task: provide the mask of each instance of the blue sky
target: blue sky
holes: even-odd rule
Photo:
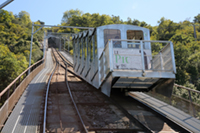
[[[51,25],[55,25],[60,24],[63,14],[66,10],[75,9],[79,9],[85,13],[89,12],[90,14],[95,13],[111,15],[120,16],[125,22],[129,16],[132,19],[137,19],[140,21],[144,21],[149,24],[153,26],[158,25],[157,21],[164,17],[173,21],[178,22],[186,20],[193,21],[194,17],[200,13],[200,0],[167,0],[163,1],[159,0],[14,0],[14,1],[2,9],[13,12],[14,14],[18,14],[21,10],[26,11],[30,14],[32,21],[40,20],[45,22],[45,24]],[[7,0],[1,0],[0,4],[1,4]]]

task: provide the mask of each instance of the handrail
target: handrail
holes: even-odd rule
[[[187,87],[176,84],[173,85],[184,89],[185,89],[189,91],[195,92],[200,94],[200,91],[195,90]]]
[[[146,42],[152,42],[156,43],[154,42],[163,43],[170,43],[172,41],[164,41],[160,40],[162,41],[158,40],[136,40],[126,39],[128,40],[122,39],[109,39],[109,41],[136,41],[141,42],[139,41]]]
[[[21,96],[21,95],[24,91],[26,87],[36,75],[37,74],[44,68],[45,64],[44,59],[45,61],[45,56],[44,58],[38,61],[29,67],[23,72],[13,81],[0,93],[0,100],[2,104],[0,107],[0,131],[4,125],[3,125],[11,112],[13,108],[16,104]],[[29,74],[28,75],[28,70],[31,70],[31,73]]]
[[[169,43],[163,47],[160,51],[160,52],[164,50],[169,44],[170,46],[171,41],[166,41],[152,40],[134,40],[126,39],[128,40],[122,39],[109,39],[109,40],[105,46],[99,58],[101,58],[103,51],[105,51],[106,47],[111,43],[108,42],[119,41],[127,41],[125,42],[131,41],[140,42],[137,44],[141,44],[140,41],[145,42],[159,43]]]
[[[44,58],[40,60],[35,63],[29,67],[23,72],[13,81],[0,93],[0,98],[3,94],[4,95],[5,92],[13,85],[14,85],[14,84],[18,79],[19,81],[19,78],[23,75],[30,69],[34,66],[43,61],[44,59]]]
[[[195,102],[193,102],[191,92],[194,92],[200,94],[200,91],[194,90],[190,88],[186,87],[176,84],[174,84],[174,86],[182,88],[187,90],[189,95],[189,101],[192,108],[192,113],[194,117],[196,117],[196,113],[194,105]],[[182,98],[186,100],[186,98],[183,98],[182,96]]]
[[[150,65],[151,69],[156,63],[160,63],[158,64],[159,66],[161,65],[161,69],[155,69],[153,70],[160,71],[169,71],[167,66],[162,66],[161,64],[163,61],[165,62],[167,61],[162,59],[166,56],[169,56],[170,58],[170,69],[171,67],[170,71],[171,71],[175,74],[176,74],[176,70],[174,54],[173,45],[171,41],[160,41],[154,40],[156,41],[148,40],[134,40],[114,39],[109,39],[108,43],[106,44],[104,48],[102,48],[102,51],[99,56],[98,60],[101,60],[102,56],[103,56],[105,51],[109,48],[109,49],[116,48],[112,45],[113,43],[113,41],[127,41],[125,42],[131,41],[138,42],[140,44],[140,48],[137,48],[142,51],[144,51],[145,50],[145,46],[144,49],[142,46],[144,45],[141,45],[146,43],[144,42],[148,42],[150,43],[146,46],[150,47],[156,42],[160,43],[164,43],[166,44],[161,50],[160,49],[158,54],[160,58],[160,61],[161,63],[157,62],[151,62],[147,65]],[[144,73],[144,70],[147,70],[144,67],[144,63],[145,63],[143,59],[144,59],[144,57],[150,56],[150,58],[154,58],[152,57],[157,55],[152,55],[152,53],[151,49],[147,49],[151,51],[148,56],[147,54],[143,55],[143,52],[140,53],[142,54],[136,55],[134,53],[130,55],[132,56],[141,56],[141,63],[143,68],[141,69]],[[160,55],[159,53],[166,51],[167,49],[167,55]],[[130,49],[130,48],[125,46],[125,44],[122,45],[124,46],[120,48],[125,49]],[[122,54],[125,55],[125,53]],[[112,49],[111,51],[113,51]],[[110,54],[112,54],[111,52]],[[153,59],[152,61],[154,61]],[[113,61],[113,58],[112,59]]]
[[[200,109],[200,105],[199,102],[194,101],[193,96],[192,98],[193,93],[197,93],[200,94],[200,91],[196,90],[180,85],[174,83],[174,87],[177,87],[187,90],[186,92],[184,90],[184,95],[188,90],[188,93],[186,94],[190,94],[186,96],[188,97],[182,97],[182,95],[178,95],[175,93],[172,94],[173,97],[161,97],[158,95],[157,94],[159,93],[151,93],[151,96],[153,96],[158,99],[168,103],[169,104],[176,107],[177,108],[189,114],[194,117],[199,117],[199,114],[198,113]],[[176,98],[180,99],[182,102],[182,100],[187,103],[182,103],[186,106],[182,106],[176,104],[177,100]],[[189,108],[184,108],[188,106],[189,103]],[[174,103],[173,101],[175,100],[176,102]]]
[[[104,50],[105,51],[108,46],[109,48],[110,43],[108,42],[104,48],[100,56],[99,55],[99,60],[103,55]]]

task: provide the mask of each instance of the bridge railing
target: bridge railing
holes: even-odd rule
[[[171,98],[165,97],[154,92],[150,93],[146,93],[152,96],[169,104],[191,115],[192,116],[197,118],[200,119],[200,91],[195,90],[187,87],[176,84],[174,84],[174,87],[172,96],[170,97]]]
[[[116,71],[135,71],[144,73],[147,72],[158,73],[162,72],[162,76],[164,77],[168,77],[169,79],[169,75],[170,73],[170,78],[174,78],[175,76],[176,71],[175,60],[174,54],[173,43],[169,41],[162,41],[140,40],[128,40],[114,39],[110,39],[107,43],[100,56],[99,57],[99,65],[100,76],[99,80],[100,86],[106,78],[106,77],[109,72]]]
[[[173,96],[178,98],[182,99],[189,104],[188,112],[193,116],[196,117],[199,115],[198,112],[200,113],[200,91],[194,90],[195,89],[191,89],[187,87],[186,87],[176,84],[174,84],[174,89],[178,89],[179,88],[183,89],[185,93],[182,95],[183,97],[178,96],[175,94],[173,94]],[[181,105],[183,105],[182,103]]]
[[[44,60],[46,59],[42,59],[40,60],[28,68],[22,73],[11,83],[1,92],[0,93],[0,104],[1,102],[0,109],[0,131],[3,126],[4,123],[11,112],[13,108],[18,101],[20,97],[24,91],[25,89],[35,76],[43,69],[45,65]],[[30,74],[28,74],[28,72],[30,69]]]

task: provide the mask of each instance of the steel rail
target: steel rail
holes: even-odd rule
[[[160,116],[164,119],[172,123],[174,123],[172,124],[179,126],[177,128],[182,131],[185,132],[191,132],[189,130],[178,123],[177,123],[171,119],[166,117],[165,116],[165,115],[159,112],[155,109],[152,108],[148,105],[147,104],[140,101],[136,99],[136,101],[140,102],[141,104],[147,107],[155,113]],[[112,100],[115,104],[116,105],[120,108],[122,108],[123,112],[129,116],[131,115],[121,106],[118,106],[116,102],[112,99],[111,102]],[[143,125],[145,129],[149,132],[152,132],[152,130],[148,128],[145,124],[144,126],[140,121],[137,120],[137,122],[139,122],[139,125]],[[190,90],[194,92],[197,92],[194,90],[189,89],[191,88],[184,87],[185,89]],[[174,85],[178,87],[182,87],[182,86],[175,84]],[[93,129],[89,130],[91,129],[88,130],[91,131],[95,129]],[[135,119],[134,116],[133,119]],[[97,128],[96,130],[98,130]]]
[[[51,81],[52,77],[58,65],[57,61],[56,64],[56,65],[53,72],[52,73],[49,79],[46,92],[45,102],[44,113],[43,126],[43,133],[45,133],[46,125],[46,121],[47,109],[48,101],[47,103],[48,99],[49,88]]]
[[[67,71],[75,76],[80,79],[86,81],[84,79],[75,73],[68,69],[67,70]],[[69,63],[65,61],[64,62],[65,66],[67,64],[72,67],[73,67],[73,64]],[[62,56],[57,50],[57,52],[62,59],[65,60],[65,58],[63,58],[63,54]],[[60,65],[61,67],[65,69],[67,68],[61,64]],[[68,61],[67,58],[66,60]]]
[[[65,63],[72,67],[74,66],[70,63],[65,60],[68,60],[62,57],[62,56],[58,51],[57,49],[56,51]]]
[[[124,132],[122,131],[126,132],[129,131],[133,132],[144,131],[142,130],[137,130],[129,129],[131,130],[127,129],[107,129],[91,128],[87,130],[84,126],[85,131],[86,130],[88,131],[86,132],[91,131],[117,131]],[[125,111],[125,109],[118,107],[117,103],[112,100],[110,101],[113,101],[117,106],[117,107],[121,109],[122,111],[123,112],[130,118],[133,120],[136,120],[137,123],[147,131],[147,132],[152,133],[151,129],[150,129],[139,121],[132,116],[130,116],[130,114]],[[72,94],[70,90],[70,88],[68,84],[67,80],[66,78],[66,83],[69,89],[68,88],[70,95],[70,97],[73,97]],[[68,71],[79,78],[81,79],[83,78],[81,78],[77,75],[69,70],[67,70],[67,65],[66,68],[66,74],[67,72]],[[63,59],[62,55],[56,50],[56,51],[61,58]],[[74,100],[73,101],[74,105],[75,103],[75,107],[78,111],[78,109]],[[81,119],[81,116],[79,112],[78,114]],[[81,121],[83,124],[84,125],[85,125],[82,119]],[[64,62],[66,61],[64,60],[63,60]],[[68,64],[67,61],[66,64]],[[64,68],[63,65],[62,67]]]
[[[68,83],[67,76],[67,70],[68,72],[67,65],[65,64],[69,64],[62,58],[61,58],[64,62],[65,66],[66,65],[65,69],[66,69],[65,73],[65,77],[66,85],[68,88],[68,92],[69,90],[70,97],[72,101],[78,115],[82,125],[86,133],[88,133],[88,131],[86,127],[80,114],[80,111],[79,111],[77,106],[75,102],[72,94]],[[54,50],[58,53],[60,53],[56,50]],[[61,57],[61,55],[59,54],[58,55]]]
[[[144,129],[150,133],[152,133],[152,132],[148,127],[141,123],[139,122],[141,121],[139,121],[132,116],[128,113],[126,112],[128,111],[124,111],[126,110],[121,107],[119,107],[119,105],[117,105],[117,103],[113,100],[112,99],[113,103],[115,103],[117,106],[117,107],[121,109],[129,118],[132,117],[130,118],[136,120],[138,124],[144,128]],[[68,87],[69,89],[69,86],[66,78],[66,83]],[[70,92],[70,96],[73,97],[71,93],[72,92]],[[63,60],[63,56],[62,58],[60,54],[59,55]],[[115,130],[113,129],[112,129],[113,132]],[[57,51],[56,49],[57,53],[59,53],[58,51]],[[77,75],[75,73],[72,74]],[[73,103],[75,104],[74,100]],[[66,62],[65,61],[65,60],[62,61]],[[109,130],[108,128],[107,132]],[[67,65],[66,68],[67,70]],[[68,90],[70,91],[70,89]],[[66,58],[66,60],[67,60],[67,59]],[[66,72],[67,74],[67,71]],[[78,77],[79,77],[79,76],[78,75]],[[77,107],[76,106],[76,108],[77,108]],[[81,117],[81,116],[80,115],[80,117]],[[87,129],[86,128],[86,130],[87,130]],[[89,130],[90,130],[90,129],[89,128]],[[97,128],[97,130],[98,130],[98,129]],[[110,130],[110,131],[111,131],[111,130]]]
[[[69,72],[80,79],[85,81],[85,80],[70,70],[68,69],[66,70]],[[67,68],[61,64],[60,65],[61,67],[65,69]],[[63,55],[58,55],[61,56]],[[65,62],[64,63],[66,66]]]
[[[73,97],[68,83],[67,76],[67,65],[66,68],[65,75],[66,85],[67,85],[70,96],[73,103],[78,115],[83,127],[86,133],[88,133],[88,131],[86,127],[80,114],[80,111],[78,109]]]

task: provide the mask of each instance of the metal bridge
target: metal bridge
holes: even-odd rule
[[[29,132],[40,132],[39,125],[41,125],[42,121],[43,114],[41,114],[43,107],[41,106],[44,99],[44,90],[45,92],[47,82],[55,66],[55,63],[52,58],[51,49],[45,50],[44,46],[44,58],[31,66],[20,75],[7,87],[0,93],[0,99],[3,104],[0,109],[0,132],[5,133],[13,133],[18,132],[22,133]],[[182,88],[188,90],[189,99],[184,99],[177,97],[174,95],[170,98],[165,98],[165,102],[157,99],[159,95],[152,93],[129,92],[129,96],[137,100],[161,114],[165,117],[180,125],[184,128],[191,132],[200,132],[200,121],[195,118],[200,110],[200,106],[194,103],[193,104],[192,94],[197,93],[199,96],[200,92],[199,91],[195,91],[189,88],[174,84],[174,86]],[[56,42],[59,46],[60,53],[73,64],[73,59],[68,50],[64,49],[63,45],[60,40],[59,42]],[[185,108],[179,107],[181,108],[174,107],[171,101],[175,99],[179,104],[184,104]],[[44,44],[48,45],[48,41],[49,37],[56,37],[51,34],[44,37]]]

